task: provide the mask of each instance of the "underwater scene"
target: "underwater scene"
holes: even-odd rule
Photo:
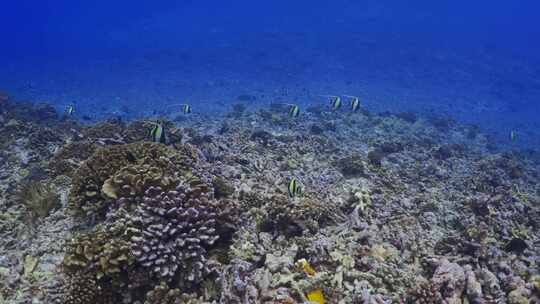
[[[462,1],[393,0],[153,1],[41,1],[3,1],[0,14],[0,304],[229,304],[363,304],[410,303],[439,304],[540,303],[540,39],[539,2],[528,0]]]

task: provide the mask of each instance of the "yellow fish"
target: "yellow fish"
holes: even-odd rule
[[[309,276],[313,276],[315,275],[315,271],[309,264],[306,259],[303,258],[297,261],[297,265]]]
[[[310,302],[314,302],[320,304],[325,304],[325,300],[321,289],[317,289],[313,291],[312,291],[307,294],[307,297]]]

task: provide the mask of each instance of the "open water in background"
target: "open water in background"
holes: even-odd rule
[[[497,142],[514,147],[540,149],[540,2],[527,0],[504,1],[355,1],[351,0],[319,1],[102,1],[23,1],[3,1],[0,13],[0,89],[22,99],[51,102],[60,108],[75,101],[78,114],[91,113],[98,119],[121,112],[130,117],[148,115],[171,104],[189,100],[195,111],[223,111],[236,101],[239,95],[254,95],[253,108],[278,100],[295,102],[305,105],[323,102],[317,94],[348,94],[360,96],[368,109],[375,111],[413,111],[430,115],[450,116],[460,121],[477,124],[492,134]],[[507,141],[510,130],[518,131],[519,141],[512,143]]]

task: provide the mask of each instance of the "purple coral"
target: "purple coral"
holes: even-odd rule
[[[213,199],[211,191],[203,191],[204,187],[181,184],[174,190],[164,191],[158,187],[151,187],[146,191],[142,202],[132,218],[129,231],[133,234],[130,240],[133,254],[141,265],[148,268],[158,277],[164,279],[172,279],[177,275],[182,281],[197,282],[213,270],[206,258],[207,250],[212,247],[219,237],[216,231],[216,218],[219,212],[219,202]]]

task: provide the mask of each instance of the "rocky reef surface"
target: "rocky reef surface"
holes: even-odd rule
[[[280,105],[259,109],[240,104],[222,116],[183,115],[162,122],[167,134],[167,144],[150,142],[148,122],[112,120],[86,126],[69,117],[57,114],[51,106],[12,101],[7,94],[0,93],[0,288],[0,303],[156,303],[324,303],[345,303],[540,303],[540,156],[534,151],[501,151],[477,127],[458,124],[444,117],[418,117],[413,113],[380,113],[336,111],[323,107],[311,107],[294,119]],[[300,182],[304,194],[290,198],[286,186],[293,177]]]

